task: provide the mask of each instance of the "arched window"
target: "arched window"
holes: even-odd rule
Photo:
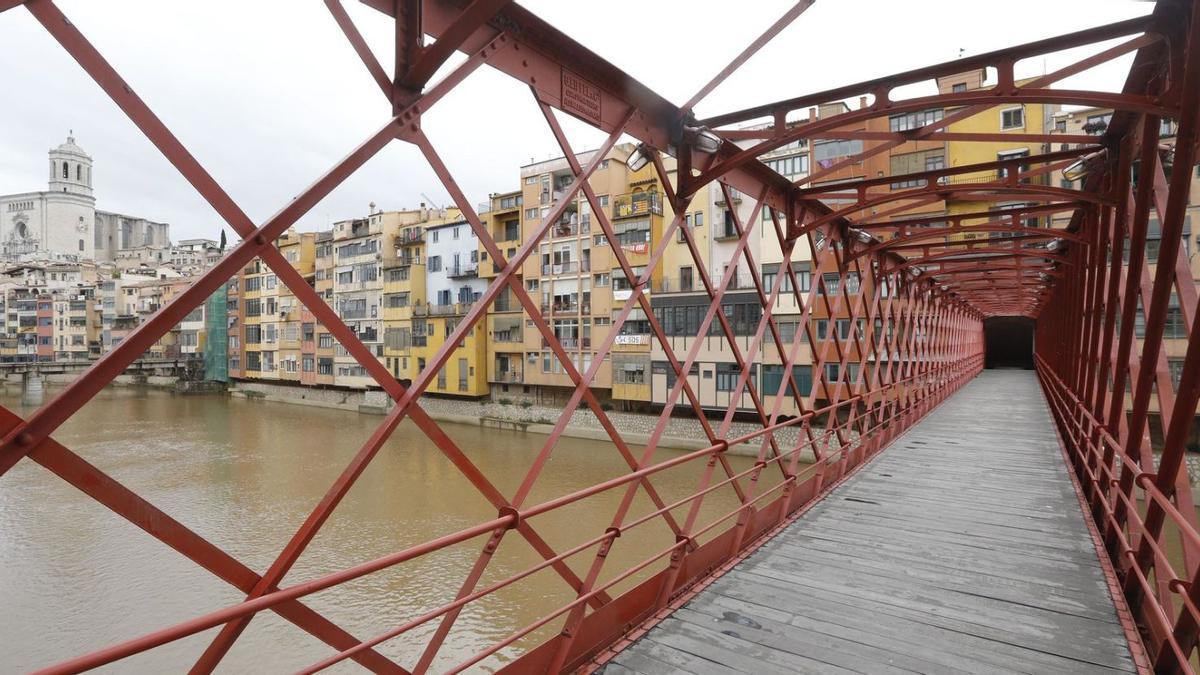
[[[77,163],[76,170],[76,180],[81,181],[82,179],[82,165]]]
[[[79,239],[78,242],[79,251],[82,252],[85,250],[85,243],[83,239]]]

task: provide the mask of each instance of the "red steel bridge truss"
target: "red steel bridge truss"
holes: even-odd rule
[[[1200,617],[1200,537],[1184,453],[1200,393],[1200,340],[1190,340],[1178,387],[1173,386],[1163,349],[1164,324],[1174,301],[1191,336],[1197,334],[1196,289],[1181,241],[1200,112],[1200,2],[1165,0],[1139,18],[704,119],[691,110],[702,99],[812,3],[795,4],[682,108],[661,97],[530,12],[506,0],[363,0],[395,21],[396,62],[389,76],[338,0],[324,3],[390,106],[379,129],[265,222],[255,224],[51,0],[0,0],[0,12],[24,6],[242,239],[227,256],[26,420],[1,408],[0,475],[22,460],[35,462],[241,592],[245,601],[55,665],[49,672],[85,671],[217,627],[192,672],[211,672],[258,613],[271,611],[328,646],[328,656],[308,673],[348,659],[379,672],[425,672],[439,657],[464,607],[543,571],[557,576],[568,598],[558,609],[447,669],[487,666],[540,672],[592,668],[792,520],[979,372],[984,366],[984,321],[994,316],[1036,319],[1036,366],[1082,497],[1111,563],[1120,614],[1142,650],[1141,662],[1165,671],[1192,671]],[[265,572],[254,571],[51,437],[59,427],[174,325],[256,257],[265,262],[394,401],[389,412]],[[279,252],[274,241],[308,211],[390,142],[416,145],[501,271],[410,387],[402,386]],[[586,372],[580,372],[522,284],[517,272],[573,198],[587,199],[601,232],[615,242],[613,227],[586,180],[623,136],[632,137],[655,168],[675,214],[639,276],[619,246],[612,250],[633,287]],[[505,288],[519,301],[576,388],[515,493],[501,491],[422,408],[420,394]],[[497,246],[421,126],[422,115],[483,65],[526,85],[576,178],[511,257]],[[698,333],[721,335],[741,370],[732,402],[750,396],[756,430],[733,436],[734,403],[718,418],[706,416],[687,377],[677,377],[648,444],[637,450],[624,440],[589,387],[625,319],[641,308],[676,375],[690,372],[701,340],[677,354],[652,312],[648,292],[652,272],[675,237],[686,243],[710,303]],[[408,420],[494,506],[496,517],[353,567],[287,585],[284,578],[398,425]],[[921,140],[1008,141],[1001,134],[950,132],[948,126],[1003,104],[1099,105],[1116,110],[1103,136],[1028,134],[1030,143],[1069,143],[1071,149],[1028,157],[821,185],[821,180],[846,166]],[[457,545],[477,550],[452,601],[371,636],[353,636],[305,603],[305,597]],[[739,342],[721,305],[733,274],[715,281],[682,218],[689,198],[715,180],[730,204],[734,190],[754,200],[750,218],[735,218],[735,259],[757,270],[750,237],[777,239],[792,285],[752,283],[763,311],[752,338]],[[538,504],[529,499],[574,409],[582,405],[597,417],[629,472]],[[792,183],[758,158],[795,140],[863,139],[864,150]],[[539,532],[539,520],[603,493],[622,495],[607,529],[581,533],[570,548],[552,547]],[[1122,92],[1082,91],[1054,87],[1072,75],[1131,53],[1134,61]],[[895,89],[982,67],[997,74],[991,88],[908,98],[892,96]],[[654,452],[673,410],[694,412],[708,440],[704,450],[669,454]],[[624,533],[652,522],[665,524],[663,540],[618,569],[605,565]],[[609,134],[585,166],[579,163],[558,119],[565,112]],[[900,132],[845,131],[854,123],[931,108],[947,111],[940,120]],[[514,537],[528,542],[541,561],[510,576],[484,583],[485,574]],[[1031,81],[1017,83],[1013,69],[1020,60],[1078,48],[1091,54]],[[769,349],[779,350],[787,374],[775,392],[757,391],[747,367]],[[907,218],[919,206],[950,201],[1026,204],[1006,211]],[[655,476],[687,464],[697,469],[695,490],[670,500],[655,488]],[[786,342],[771,312],[784,291],[802,308],[796,338]],[[862,96],[870,103],[835,117],[794,120],[788,115],[819,104]],[[386,643],[420,627],[428,637],[407,660],[387,655]],[[791,372],[805,337],[812,347],[813,387],[803,392]],[[700,517],[705,499],[719,490],[736,495],[736,506],[712,519]],[[725,452],[744,441],[759,447],[752,467],[736,471]],[[1076,190],[1051,186],[1045,178],[1075,163],[1084,176]],[[803,292],[789,262],[809,250],[815,281]],[[819,317],[850,318],[850,336],[813,334]],[[1145,262],[1148,222],[1153,216],[1162,230],[1157,266]],[[1153,453],[1148,421],[1154,407],[1162,422],[1161,454]],[[1174,150],[1160,146],[1160,121],[1178,124]],[[1027,227],[1027,218],[1058,215],[1065,227]],[[456,51],[467,56],[439,80],[432,78]],[[654,504],[646,514],[632,509],[639,494]],[[842,380],[827,380],[825,365],[836,363]],[[784,399],[793,401],[800,414],[781,414]],[[1000,236],[960,238],[966,230]]]

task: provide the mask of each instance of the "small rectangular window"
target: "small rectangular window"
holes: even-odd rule
[[[1025,124],[1024,117],[1024,109],[1021,107],[1001,110],[1001,126],[1002,130],[1024,128]]]

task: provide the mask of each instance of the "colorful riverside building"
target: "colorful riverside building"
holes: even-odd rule
[[[95,286],[60,291],[53,296],[54,324],[54,360],[59,361],[86,361],[99,357],[101,349],[100,332],[100,308],[95,297]]]
[[[4,337],[0,344],[0,361],[7,363],[16,362],[31,362],[39,360],[38,309],[39,289],[23,286],[10,281],[4,283],[4,298],[3,302],[5,311]]]
[[[457,209],[431,209],[422,205],[419,209],[399,211],[371,211],[367,217],[336,222],[330,231],[311,233],[287,232],[276,245],[282,254],[399,381],[410,381],[423,371],[445,339],[488,285],[479,276],[479,241]],[[378,386],[366,372],[261,261],[255,259],[226,285],[229,330],[227,360],[229,378],[362,389]],[[486,321],[466,336],[430,384],[429,393],[469,397],[488,395]],[[426,265],[427,250],[434,264]]]
[[[419,209],[370,213],[367,217],[335,223],[332,235],[332,292],[335,310],[366,346],[386,364],[397,379],[411,379],[413,371],[404,368],[404,358],[409,357],[408,367],[415,367],[415,357],[405,352],[399,341],[393,349],[390,365],[385,354],[386,319],[385,314],[385,270],[397,269],[396,257],[402,258],[407,251],[396,238],[405,230],[423,227],[459,217],[458,210],[431,209],[422,204]],[[334,385],[361,388],[374,386],[374,381],[360,364],[334,341],[333,346]],[[411,319],[404,319],[401,314],[393,314],[391,329],[411,329]],[[416,255],[421,255],[418,245]]]
[[[632,172],[626,163],[635,146],[626,143],[613,148],[588,180],[605,215],[610,219],[617,241],[609,242],[600,229],[584,193],[577,194],[522,266],[521,276],[525,289],[539,302],[543,317],[580,372],[586,372],[592,365],[598,345],[606,338],[613,320],[630,294],[634,281],[625,278],[613,249],[620,246],[635,274],[644,272],[654,243],[661,240],[664,224],[673,215],[661,196],[662,190],[652,164]],[[517,393],[547,404],[566,402],[575,386],[528,315],[518,330],[510,315],[493,320],[492,333],[499,331],[506,341],[504,351],[496,352],[491,374],[501,393]],[[630,315],[612,353],[598,371],[591,385],[601,401],[612,400],[636,407],[649,402],[650,341],[646,314],[639,307]],[[565,157],[530,164],[521,168],[520,221],[522,240],[532,238],[544,218],[575,178]],[[507,237],[511,235],[511,206],[502,202],[494,223],[502,223]],[[656,267],[648,291],[662,282],[662,266]],[[518,337],[525,357],[518,369],[514,357]],[[580,165],[588,165],[595,153],[587,151],[576,156]],[[499,314],[512,314],[515,305],[510,297]],[[512,389],[519,371],[521,380],[520,392]]]
[[[262,302],[263,272],[265,266],[256,258],[241,270],[240,309],[242,353],[243,358],[241,372],[243,377],[257,379],[262,377],[263,369]],[[236,370],[231,366],[231,378]]]
[[[251,279],[259,279],[253,285],[258,287],[260,374],[261,379],[300,383],[302,370],[301,343],[302,317],[300,304],[292,292],[277,276],[275,272],[260,263],[257,274],[252,275]],[[314,277],[316,233],[299,233],[290,229],[276,241],[275,245],[287,262],[307,280]]]
[[[393,256],[384,262],[383,269],[384,298],[383,303],[385,365],[395,378],[403,382],[411,382],[420,370],[414,349],[426,347],[424,338],[414,341],[413,314],[415,307],[427,303],[425,249],[426,226],[421,224],[412,224],[394,233],[389,243],[394,252]]]
[[[732,387],[725,388],[727,372],[736,372],[735,359],[715,320],[704,338],[697,338],[701,321],[711,301],[701,277],[707,275],[714,290],[727,280],[723,306],[734,327],[735,335],[743,337],[752,334],[761,312],[753,290],[753,273],[744,256],[733,257],[739,237],[735,217],[745,226],[765,227],[770,221],[752,222],[754,199],[730,189],[729,200],[717,184],[709,184],[691,198],[681,227],[687,229],[699,255],[698,262],[681,230],[667,242],[663,260],[664,276],[653,286],[652,309],[673,351],[684,355],[700,340],[699,350],[688,375],[689,383],[703,406],[716,408],[720,401],[728,401]],[[665,404],[677,378],[660,343],[651,336],[647,322],[645,335],[632,338],[649,344],[650,367],[644,376],[649,400],[656,405]],[[747,249],[758,264],[762,265],[762,247],[770,239],[756,231],[747,238]],[[776,153],[780,168],[793,169],[792,156],[807,154],[794,152],[799,146]],[[640,373],[621,372],[618,378],[636,379]],[[794,169],[802,169],[803,161],[797,161]],[[757,379],[759,370],[756,364],[752,371]]]
[[[336,307],[333,296],[333,231],[317,232],[315,239],[314,288],[330,307]],[[311,378],[311,384],[322,385],[334,385],[334,363],[335,351],[333,338],[325,326],[314,320],[311,352],[315,360],[315,372]]]
[[[1188,346],[1187,317],[1183,311],[1178,290],[1173,290],[1169,299],[1168,312],[1164,328],[1161,358],[1165,360],[1167,376],[1154,385],[1178,389]],[[1181,247],[1186,256],[1192,281],[1200,285],[1200,226],[1200,165],[1191,170],[1191,183],[1182,232]],[[1083,108],[1054,114],[1051,135],[1095,135],[1097,139],[1104,134],[1113,112],[1111,108]],[[1155,277],[1162,241],[1160,220],[1155,209],[1151,209],[1146,233],[1143,287]],[[1159,143],[1164,157],[1173,157],[1178,121],[1170,119],[1161,119],[1159,127]],[[1158,395],[1149,398],[1150,430],[1155,444],[1163,442]],[[1140,312],[1135,316],[1134,339],[1143,339],[1146,327],[1143,316]],[[1200,446],[1200,415],[1196,415],[1189,442]],[[1065,188],[1078,187],[1059,172],[1054,175],[1055,185]],[[1070,219],[1059,213],[1053,220],[1053,227],[1060,228],[1066,227]],[[1052,151],[1067,150],[1075,146],[1055,143]],[[1132,408],[1132,394],[1127,383],[1126,408]],[[1127,239],[1124,254],[1128,258],[1130,245]]]
[[[280,380],[298,383],[302,382],[305,368],[315,376],[315,358],[305,362],[302,347],[305,319],[301,304],[290,289],[284,283],[276,283],[278,328],[277,332],[278,350],[277,368]],[[310,284],[314,283],[315,269],[315,251],[316,233],[299,233],[291,231],[277,242],[277,246],[286,261]],[[315,348],[311,355],[315,357]]]
[[[832,297],[845,290],[850,302],[837,308],[818,301],[811,306],[812,319],[807,330],[800,331],[801,306],[795,295],[806,300],[815,283],[836,283],[840,277],[832,258],[820,269],[813,269],[813,251],[807,238],[799,240],[785,259],[770,211],[763,210],[752,223],[753,198],[730,189],[730,205],[718,184],[692,198],[685,220],[714,288],[729,276],[723,307],[741,352],[746,356],[761,317],[756,287],[769,295],[778,286],[780,291],[771,312],[780,333],[782,349],[767,332],[750,363],[750,380],[767,411],[772,410],[785,374],[783,363],[794,355],[793,373],[801,395],[821,399],[840,393],[844,397],[869,370],[859,374],[860,348],[870,348],[886,327],[877,324],[864,342],[848,340],[852,331],[862,335],[868,330],[865,317],[853,317],[853,307],[861,295],[875,292],[870,279],[849,276],[846,288],[829,288]],[[946,166],[947,146],[944,141],[923,141],[855,160],[868,146],[863,140],[881,132],[903,132],[943,118],[943,110],[937,109],[850,122],[820,138],[798,140],[760,156],[762,163],[799,185],[821,191],[822,200],[836,210],[853,205],[854,195],[838,196],[837,185],[852,180],[936,169]],[[700,282],[696,261],[680,236],[668,243],[664,260],[668,276],[654,297],[654,310],[677,355],[691,348],[710,299]],[[741,370],[719,324],[715,320],[701,341],[695,362],[688,375],[689,383],[703,407],[725,410],[735,389]],[[857,221],[884,223],[919,216],[945,215],[945,201],[919,202],[900,199],[852,214]],[[664,403],[677,378],[658,343],[653,347],[652,398],[656,405]],[[852,110],[849,104],[838,102],[809,108],[794,124],[839,116]],[[746,227],[755,227],[745,247],[754,259],[753,270],[744,257],[731,258],[739,236],[733,214]],[[881,185],[872,196],[893,195],[920,185],[917,181]],[[831,344],[835,337],[853,346],[846,355],[845,373]],[[784,415],[798,412],[794,396],[786,388],[778,409]],[[751,395],[744,389],[735,404],[740,411],[753,410]],[[824,352],[827,362],[822,373],[813,373],[813,364]],[[820,381],[835,382],[844,378],[847,384],[827,386]]]
[[[227,365],[226,374],[228,379],[240,379],[245,377],[244,311],[242,291],[244,287],[245,267],[226,283],[226,310],[227,320],[226,341],[227,347],[226,351]]]
[[[425,226],[425,276],[426,302],[412,306],[412,350],[418,373],[423,372],[445,342],[487,288],[488,281],[478,276],[480,242],[465,219]],[[431,393],[477,398],[488,395],[486,334],[487,318],[475,324],[455,347],[453,352],[425,390]]]
[[[994,107],[949,125],[946,130],[952,133],[998,133],[1017,137],[1010,141],[948,143],[947,165],[952,167],[1026,157],[1050,152],[1049,144],[1033,143],[1019,137],[1024,134],[1049,134],[1060,106],[1048,104],[1015,104]],[[977,90],[995,85],[985,81],[986,71],[981,70],[938,78],[939,93],[946,93]],[[1025,202],[1017,201],[983,202],[955,200],[946,205],[948,214],[1001,212],[1007,208],[1025,206]],[[966,183],[1003,178],[1008,170],[1002,169],[986,175],[966,174],[950,177],[954,183]],[[1021,179],[1022,183],[1045,185],[1050,183],[1048,174]],[[997,233],[967,233],[953,236],[957,239],[970,239],[995,237]],[[1031,216],[1024,220],[1027,227],[1048,226],[1048,219]],[[979,224],[987,221],[991,217],[986,216],[963,220],[964,225]],[[1018,165],[1018,172],[1025,172],[1031,165]],[[1014,83],[1020,87],[1031,80],[1027,79]]]
[[[372,213],[366,217],[334,223],[333,237],[334,291],[335,308],[339,315],[373,354],[382,356],[383,331],[381,310],[383,285],[380,273],[385,238],[396,231],[399,225],[397,214]],[[342,387],[365,388],[374,381],[361,365],[340,345],[335,345],[334,383]]]
[[[511,289],[506,286],[493,304],[487,318],[486,362],[487,366],[487,379],[492,397],[497,400],[527,394],[529,389],[524,383],[525,354],[524,343],[526,316]],[[507,259],[511,259],[522,242],[521,212],[524,204],[524,196],[521,190],[490,195],[489,202],[479,208],[483,222],[496,245]],[[479,249],[479,277],[489,283],[500,271],[497,261],[489,260],[488,253],[480,242]],[[518,271],[517,278],[520,282],[523,277]]]

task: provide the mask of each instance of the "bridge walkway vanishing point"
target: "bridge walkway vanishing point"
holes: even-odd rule
[[[1135,670],[1104,570],[1062,456],[1043,394],[1033,371],[988,371],[975,379],[799,519],[616,656],[606,667],[605,674],[689,672],[936,672],[1106,673]]]

